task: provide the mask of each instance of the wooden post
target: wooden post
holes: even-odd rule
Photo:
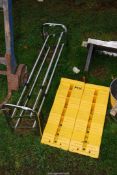
[[[0,0],[0,7],[3,7],[3,0]]]
[[[10,62],[10,66],[9,64],[12,73],[13,72],[16,70],[16,61],[14,53],[14,43],[13,30],[13,26],[12,11],[12,0],[2,0],[3,4],[4,21],[5,36],[6,50],[6,58],[9,55],[10,60],[11,58]]]

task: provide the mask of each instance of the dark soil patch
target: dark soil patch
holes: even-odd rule
[[[84,40],[87,40],[89,38],[93,38],[103,40],[110,41],[111,40],[112,41],[116,41],[117,39],[117,32],[101,33],[103,34],[101,34],[100,32],[99,37],[96,32],[91,32],[93,31],[89,32],[84,32],[83,35]]]
[[[96,10],[104,10],[110,8],[114,9],[112,8],[116,9],[117,7],[117,2],[113,0],[113,1],[106,2],[102,2],[98,3]]]
[[[91,72],[91,75],[96,78],[101,80],[106,79],[109,73],[107,68],[100,66],[98,67],[94,70]]]
[[[110,8],[108,9],[112,8],[110,9],[116,9],[117,7],[117,2],[114,0],[101,2],[97,1],[91,2],[93,1],[88,1],[84,0],[80,2],[76,0],[69,0],[71,1],[65,0],[65,4],[69,6],[68,7],[75,9],[73,10],[77,9],[81,9],[79,10],[84,9],[94,9],[98,11],[107,9]]]

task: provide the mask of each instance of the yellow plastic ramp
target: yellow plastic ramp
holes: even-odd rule
[[[90,156],[98,159],[100,147],[104,123],[108,100],[109,94],[109,89],[108,87],[98,86],[90,84],[86,84],[82,82],[62,78],[51,110],[42,138],[41,143],[48,144],[48,145],[60,148],[85,155]]]
[[[64,79],[62,78],[52,107],[46,126],[42,137],[41,143],[48,144],[55,147],[61,148],[67,150],[69,149],[70,140],[72,135],[73,130],[77,114],[84,88],[85,84],[85,83],[79,81],[75,81],[67,79]]]
[[[97,158],[99,157],[99,152],[100,148],[101,140],[103,129],[108,100],[109,94],[109,89],[108,87],[98,86],[90,84],[86,84],[85,87],[81,102],[79,110],[77,116],[71,140],[69,149],[70,151]]]

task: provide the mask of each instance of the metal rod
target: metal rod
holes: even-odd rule
[[[37,74],[32,86],[27,98],[24,104],[25,107],[28,102],[29,100],[29,98],[31,95],[35,86],[41,71],[45,62],[47,57],[50,50],[50,47],[49,47],[46,53],[42,63]],[[20,113],[20,117],[17,121],[15,127],[16,129],[21,119],[22,114],[23,116],[24,111],[23,109]]]
[[[34,112],[31,108],[18,105],[10,104],[4,104],[4,107],[8,107],[20,109],[27,110],[25,111],[30,111],[34,113],[35,111]]]
[[[26,85],[25,85],[20,97],[17,103],[17,105],[19,105],[25,92],[27,88],[27,83],[28,85],[30,81],[34,72],[40,58],[44,49],[47,42],[49,38],[49,34],[47,37],[48,38],[46,38],[41,50],[35,63],[29,77]],[[17,109],[15,108],[11,116],[11,118],[13,118],[15,114]]]
[[[31,95],[36,84],[41,71],[45,62],[47,57],[50,50],[50,47],[49,47],[46,53],[40,68],[37,74],[32,86],[27,98],[24,104],[24,106],[26,106],[29,100],[29,98]],[[24,111],[21,111],[20,116],[22,116],[23,112]]]
[[[47,71],[45,77],[43,81],[42,86],[44,85],[48,76],[49,72],[51,68],[51,66],[52,64],[56,53],[61,39],[63,34],[62,32],[61,34],[57,44],[55,51],[52,58]],[[37,98],[33,107],[34,110],[38,102],[38,100],[40,96],[42,92],[42,89],[40,89],[39,94],[38,93],[39,97],[38,95]],[[18,125],[21,119],[21,118],[19,118],[16,123],[15,127],[16,129]],[[50,49],[50,47],[46,55],[45,56],[44,61],[47,56]],[[22,116],[23,112],[22,110],[21,112],[20,115],[21,113],[20,117]],[[25,105],[27,104],[28,100],[27,98]],[[31,111],[30,117],[32,117],[32,113]],[[32,92],[32,89],[30,94],[29,92],[29,96]],[[42,68],[44,66],[41,66],[41,70]],[[37,80],[38,76],[38,74],[36,78]],[[34,86],[35,86],[34,84],[33,88],[34,90]],[[39,73],[40,75],[40,70]]]
[[[45,95],[47,95],[48,92],[53,78],[57,65],[61,55],[64,45],[64,42],[61,46],[60,51],[55,64],[53,70],[53,71],[49,80],[47,88],[46,87]],[[44,96],[39,108],[39,109],[37,113],[38,116],[40,116],[40,113],[42,109],[44,102],[46,98],[46,96],[45,96]],[[33,128],[36,126],[36,121],[34,121]]]
[[[65,32],[61,32],[60,36],[57,43],[56,47],[51,60],[48,68],[46,72],[46,74],[42,83],[42,85],[43,87],[47,79],[49,73],[54,59],[58,49],[60,43],[63,35],[64,33]],[[35,110],[36,107],[39,99],[42,92],[42,87],[39,91],[38,95],[32,109]],[[32,112],[30,115],[31,118],[32,114]]]
[[[60,57],[64,46],[64,42],[61,46],[59,54],[53,69],[53,71],[49,80],[48,85],[45,92],[45,95],[47,95],[48,91],[52,81],[56,68]],[[38,116],[40,114],[43,104],[43,99],[44,101],[46,97],[44,96],[39,109],[38,112]]]

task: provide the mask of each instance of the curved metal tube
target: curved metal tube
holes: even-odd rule
[[[45,29],[45,27],[58,27],[58,26],[62,28],[63,30],[63,32],[67,33],[67,29],[65,25],[61,24],[53,23],[44,23],[42,27],[42,31],[44,38],[46,36]],[[55,34],[54,33],[54,35],[55,35]]]

